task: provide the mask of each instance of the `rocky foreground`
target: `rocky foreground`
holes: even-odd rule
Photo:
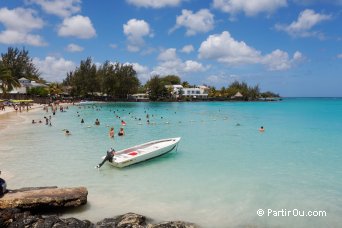
[[[28,211],[22,211],[16,208],[9,209],[0,210],[0,227],[5,228],[16,228],[20,227],[31,228],[65,228],[69,227],[78,228],[123,228],[194,228],[198,227],[194,224],[185,222],[177,221],[165,222],[154,224],[148,222],[145,216],[140,215],[133,213],[129,213],[112,218],[107,218],[95,224],[87,220],[81,220],[74,218],[60,218],[55,215],[45,216],[32,214]]]
[[[86,204],[88,192],[86,188],[82,187],[70,188],[45,187],[41,188],[24,188],[10,191],[0,198],[0,228],[64,228],[68,227],[79,228],[138,228],[193,228],[197,227],[196,224],[178,221],[165,222],[153,224],[151,220],[141,215],[133,213],[129,213],[111,218],[107,218],[95,224],[87,220],[81,220],[74,218],[61,218],[57,215],[51,215],[54,210],[58,210],[59,211],[64,208],[77,207]],[[43,213],[49,210],[50,216]]]

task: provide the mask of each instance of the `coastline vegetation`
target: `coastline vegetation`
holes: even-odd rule
[[[195,85],[191,86],[189,82],[185,81],[181,81],[180,77],[176,75],[168,75],[164,76],[156,75],[152,76],[143,86],[139,80],[137,74],[132,65],[119,63],[120,62],[113,63],[107,60],[102,65],[98,66],[94,63],[90,57],[81,61],[74,71],[68,72],[62,83],[53,82],[48,84],[40,75],[39,69],[35,66],[27,50],[9,47],[6,53],[1,54],[0,67],[0,88],[3,92],[1,97],[5,98],[9,92],[15,88],[20,86],[19,79],[24,78],[48,85],[44,87],[33,87],[27,89],[27,94],[31,96],[48,97],[57,97],[62,94],[71,96],[76,99],[93,99],[116,100],[127,100],[129,95],[137,93],[148,93],[150,101],[184,101],[199,100],[183,96],[181,88],[177,96],[174,96],[173,90],[171,85],[181,85],[185,88],[195,87]],[[270,98],[280,98],[278,94],[269,91],[265,92],[261,92],[258,85],[250,86],[245,82],[234,81],[229,86],[218,89],[212,86],[206,85],[208,96],[207,100],[232,100],[253,101],[262,99],[266,100]],[[242,95],[237,98],[236,94]]]

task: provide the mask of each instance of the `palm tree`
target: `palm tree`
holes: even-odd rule
[[[0,61],[0,79],[1,83],[0,87],[2,91],[3,95],[3,97],[6,97],[6,94],[12,90],[16,87],[20,87],[20,84],[17,78],[13,77],[10,70],[8,70]]]
[[[50,95],[54,95],[55,96],[60,94],[61,92],[62,94],[62,89],[60,84],[56,83],[51,83],[50,85],[49,83],[49,88],[48,88]]]

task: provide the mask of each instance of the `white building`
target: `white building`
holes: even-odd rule
[[[30,88],[39,87],[48,87],[44,84],[38,83],[34,81],[30,81],[30,80],[23,77],[18,80],[20,84],[20,87],[17,87],[13,89],[13,90],[8,93],[13,94],[26,94],[28,89]],[[0,88],[0,93],[2,93],[2,91]],[[0,84],[2,83],[0,80]]]
[[[140,93],[136,94],[128,95],[128,99],[136,101],[149,101],[149,95],[146,93]]]
[[[198,86],[191,88],[185,88],[181,85],[168,85],[165,87],[173,89],[172,90],[171,92],[173,96],[177,98],[181,96],[187,97],[204,99],[208,97],[209,88],[205,86]]]

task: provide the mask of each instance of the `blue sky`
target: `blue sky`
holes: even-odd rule
[[[140,80],[144,83],[153,75],[161,75],[175,74],[192,84],[207,84],[220,88],[228,85],[235,80],[244,81],[252,85],[258,84],[263,91],[269,90],[279,93],[283,96],[342,96],[342,0],[185,0],[0,0],[0,52],[4,54],[9,46],[27,49],[41,72],[41,76],[48,81],[62,81],[66,76],[66,72],[74,70],[81,60],[91,57],[95,63],[100,64],[107,60],[114,62],[133,64]]]

